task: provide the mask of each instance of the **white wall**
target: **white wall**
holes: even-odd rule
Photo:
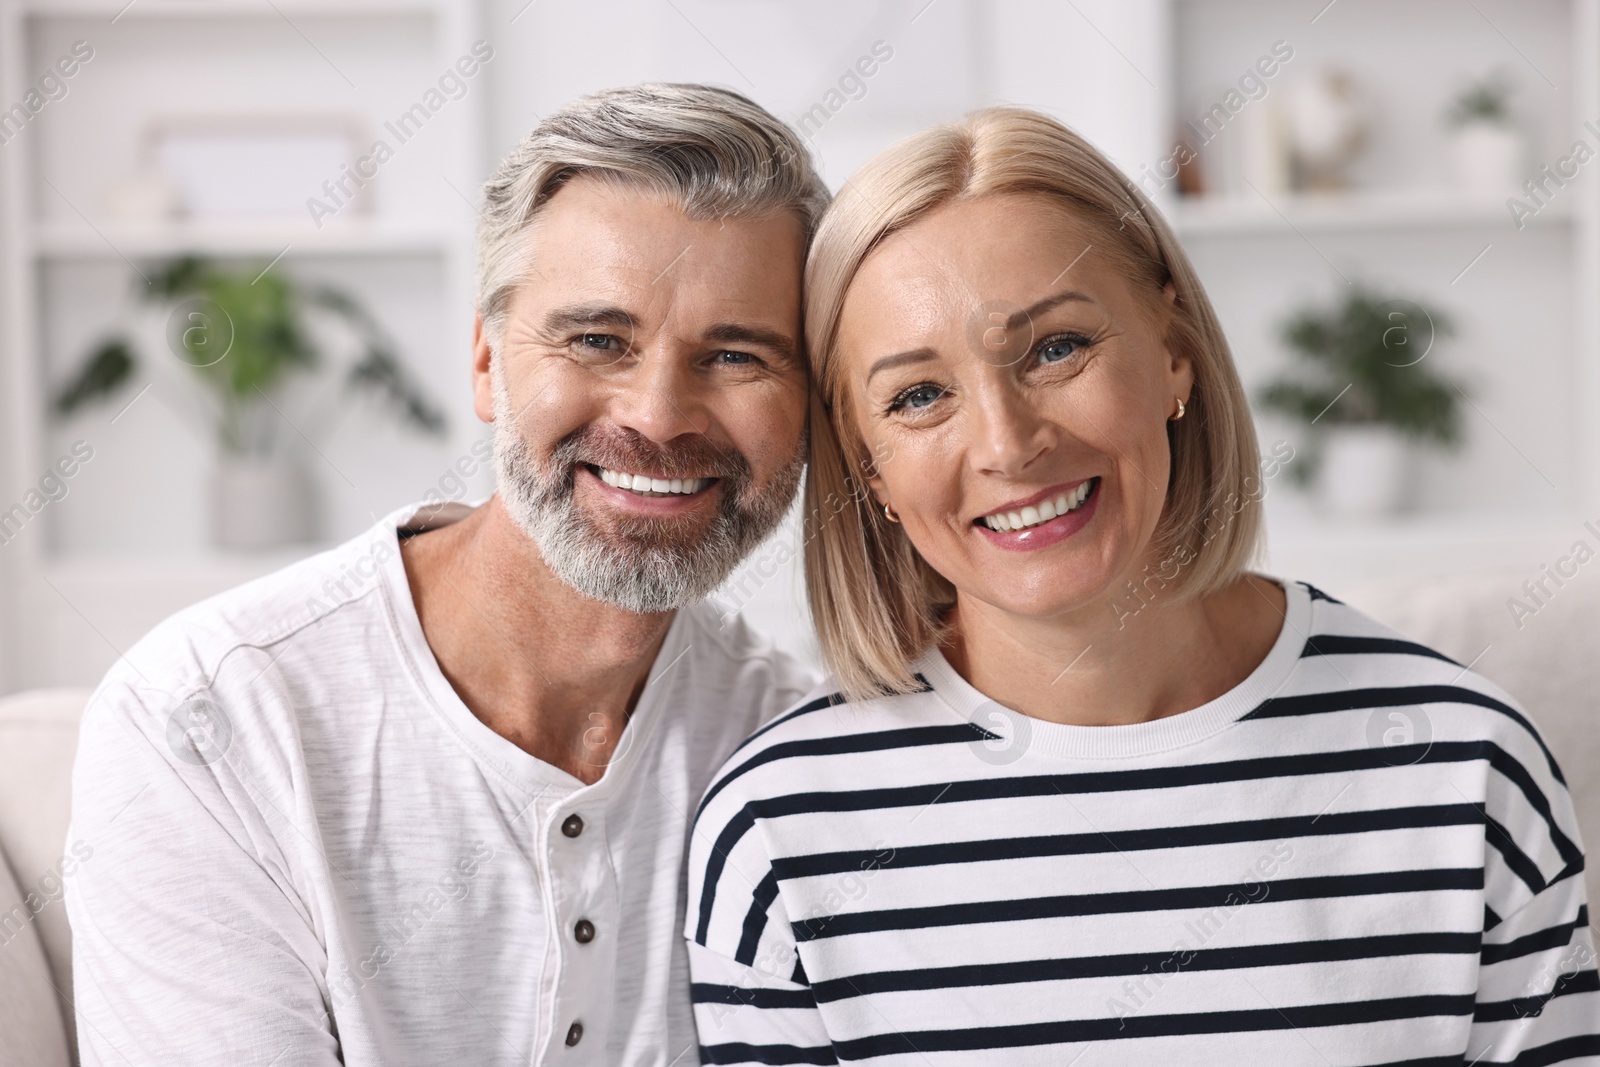
[[[435,220],[470,241],[476,185],[540,117],[585,91],[638,80],[703,80],[740,90],[807,131],[825,177],[835,188],[875,152],[899,138],[987,103],[1039,106],[1079,129],[1133,176],[1170,153],[1176,122],[1203,109],[1277,38],[1296,48],[1284,80],[1335,60],[1355,73],[1377,104],[1372,147],[1356,169],[1358,181],[1382,187],[1430,185],[1446,175],[1437,114],[1460,80],[1501,63],[1515,74],[1537,162],[1555,157],[1582,118],[1570,105],[1572,81],[1595,73],[1577,62],[1566,1],[1342,0],[1328,8],[1279,0],[567,0],[483,0],[478,31],[497,51],[471,90],[476,107],[449,112],[384,170],[374,206],[387,218]],[[1456,319],[1461,337],[1438,357],[1477,386],[1466,453],[1426,464],[1417,505],[1489,521],[1568,508],[1599,466],[1588,414],[1600,361],[1574,372],[1585,334],[1571,265],[1588,229],[1561,224],[1524,232],[1468,227],[1432,231],[1200,234],[1185,239],[1232,340],[1248,386],[1284,363],[1275,328],[1291,306],[1336,295],[1343,270],[1439,303]],[[30,133],[56,187],[31,190],[44,218],[72,225],[75,204],[97,211],[109,180],[133,165],[135,119],[151,110],[352,110],[380,118],[404,108],[435,74],[420,20],[401,19],[378,33],[338,18],[316,20],[317,45],[357,83],[353,88],[285,24],[249,18],[221,25],[225,49],[173,18],[59,21],[22,50],[29,70],[64,50],[74,36],[96,35],[98,59]],[[51,427],[35,447],[46,459],[93,431],[98,455],[31,537],[48,538],[47,551],[84,560],[54,591],[28,578],[29,609],[3,613],[32,635],[22,671],[4,666],[19,642],[0,633],[0,692],[23,683],[87,681],[161,612],[239,572],[203,553],[208,435],[175,415],[182,403],[156,390],[111,428],[105,411]],[[470,412],[466,300],[439,314],[442,274],[438,260],[411,253],[358,262],[324,255],[283,265],[298,275],[336,278],[363,298],[403,341],[414,369],[449,409],[454,431],[443,443],[406,437],[380,417],[344,406],[315,458],[331,537],[344,537],[394,506],[440,487],[452,463],[486,432]],[[42,353],[4,353],[6,374],[33,357],[49,383],[59,382],[127,302],[127,271],[118,259],[56,261],[41,305]],[[798,572],[798,525],[792,521],[728,585],[733,602],[792,649],[810,650]],[[1375,532],[1368,545],[1410,548],[1347,553],[1345,573],[1376,559],[1391,573],[1427,556],[1423,535]],[[1499,549],[1487,540],[1431,554],[1454,567]],[[1324,549],[1310,542],[1279,557],[1298,567],[1323,565]],[[19,457],[0,455],[9,501],[26,481]],[[852,67],[880,41],[893,55],[857,81]],[[1275,486],[1272,508],[1304,518],[1304,502]],[[1587,174],[1572,200],[1595,214],[1595,180]],[[1205,151],[1219,176],[1233,129]],[[1489,242],[1495,247],[1461,280],[1458,269]],[[1506,535],[1524,552],[1541,543],[1524,530]],[[0,581],[16,563],[0,548]],[[1265,421],[1264,439],[1288,432]]]

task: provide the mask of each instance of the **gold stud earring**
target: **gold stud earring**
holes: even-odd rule
[[[1177,411],[1175,415],[1170,417],[1169,421],[1176,421],[1182,419],[1185,413],[1185,404],[1182,398],[1177,398]]]
[[[901,520],[893,510],[890,504],[886,502],[883,506],[885,516],[888,521],[898,524]]]

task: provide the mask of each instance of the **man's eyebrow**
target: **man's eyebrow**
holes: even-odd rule
[[[796,344],[794,340],[781,332],[763,327],[733,322],[724,322],[712,326],[706,333],[706,339],[719,343],[756,345],[764,347],[788,360],[796,357]]]
[[[546,314],[543,325],[546,332],[559,334],[576,329],[595,327],[632,330],[636,327],[636,320],[628,311],[616,305],[600,304],[578,304],[554,308]]]
[[[932,348],[923,347],[883,357],[874,362],[868,373],[867,379],[870,383],[872,376],[881,371],[907,364],[930,361],[938,358]]]

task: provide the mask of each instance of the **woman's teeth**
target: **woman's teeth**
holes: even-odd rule
[[[985,516],[981,520],[989,529],[1000,532],[1021,530],[1044,523],[1080,507],[1088,497],[1098,479],[1092,478],[1079,484],[1076,489],[1041,502],[1037,505],[1025,507],[1017,511],[998,513]]]
[[[596,468],[602,481],[609,485],[644,495],[693,494],[709,486],[712,480],[708,478],[670,479],[653,478],[645,475],[636,475],[604,468]]]

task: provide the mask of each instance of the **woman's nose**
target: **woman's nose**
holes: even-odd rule
[[[1029,472],[1031,467],[1054,447],[1056,435],[1050,423],[1041,417],[1024,395],[1016,388],[1002,387],[984,391],[970,402],[972,439],[969,443],[970,462],[979,473],[998,475],[1007,478],[1017,478]]]

